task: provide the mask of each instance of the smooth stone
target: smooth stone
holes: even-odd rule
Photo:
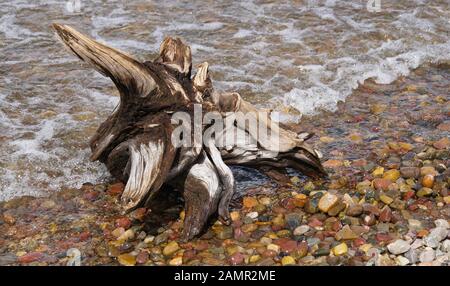
[[[346,243],[342,243],[338,245],[337,245],[334,247],[333,247],[332,251],[335,256],[340,256],[346,254],[348,252],[348,248]]]
[[[124,241],[126,241],[134,239],[135,235],[134,231],[131,229],[126,230],[122,235],[120,235],[117,239],[117,240]]]
[[[429,188],[424,187],[422,188],[418,191],[417,191],[416,195],[419,197],[427,197],[432,195],[433,194],[433,190]]]
[[[407,241],[399,239],[389,244],[388,243],[387,247],[390,253],[397,255],[402,254],[406,252],[410,249],[411,246],[410,245]]]
[[[163,250],[163,254],[166,256],[170,256],[180,249],[180,248],[177,242],[175,241],[171,241],[165,246]]]
[[[318,204],[318,208],[323,212],[325,213],[327,212],[334,206],[338,203],[339,199],[337,196],[327,192],[321,197]]]
[[[405,257],[401,256],[397,256],[395,259],[398,265],[403,266],[405,266],[409,264],[411,262]]]
[[[302,235],[306,233],[310,230],[310,227],[307,225],[301,225],[303,226],[299,226],[296,228],[295,229],[293,233],[295,235]]]
[[[387,179],[393,182],[395,182],[399,177],[400,179],[400,173],[399,171],[395,169],[391,169],[391,170],[386,171],[383,176],[384,179]]]
[[[169,265],[172,266],[178,266],[182,265],[183,261],[182,262],[182,257],[176,257],[174,258],[169,261]]]
[[[450,240],[448,239],[444,241],[443,241],[441,246],[441,250],[444,252],[448,252],[446,253],[450,252]]]
[[[392,203],[393,201],[394,200],[390,197],[386,195],[382,194],[381,196],[380,194],[380,199],[384,204],[388,205]]]
[[[292,256],[284,256],[281,261],[281,263],[283,266],[290,265],[295,265],[296,261],[295,260]]]
[[[417,239],[411,244],[411,248],[413,249],[417,249],[425,245],[424,244],[424,243],[422,239]]]
[[[349,206],[346,212],[346,215],[355,217],[361,215],[363,211],[363,209],[362,205],[358,204],[354,204]]]
[[[350,240],[358,238],[358,236],[352,231],[348,225],[345,225],[341,230],[337,232],[335,236],[336,240]]]
[[[383,222],[390,222],[392,218],[392,212],[390,208],[386,205],[381,211],[379,216],[379,220]]]
[[[433,237],[435,237],[438,242],[439,240],[439,242],[445,239],[448,235],[448,230],[445,228],[441,227],[437,227],[433,229],[432,229],[429,234],[428,236]]]
[[[256,219],[258,216],[258,212],[251,212],[246,215],[246,216],[252,219]]]
[[[409,219],[408,221],[409,229],[416,231],[422,230],[423,228],[421,221],[420,221],[416,219]]]
[[[154,244],[157,245],[164,243],[168,240],[169,234],[168,232],[164,232],[158,235],[154,238]]]
[[[400,170],[400,172],[403,178],[418,178],[420,175],[420,169],[416,167],[401,167]]]
[[[438,175],[438,173],[435,169],[434,167],[425,166],[420,169],[420,175],[422,176],[429,175],[427,174],[436,175],[434,176]]]
[[[279,246],[275,244],[271,243],[272,244],[267,245],[267,250],[270,250],[276,252],[274,253],[279,253],[280,249],[280,246]]]
[[[318,244],[320,243],[320,239],[315,237],[309,237],[309,239],[308,237],[306,241],[308,246],[309,247],[313,247],[313,246]]]
[[[434,222],[437,228],[438,227],[444,228],[449,230],[450,226],[447,220],[442,219],[438,219],[434,221]]]
[[[373,172],[372,173],[372,174],[374,177],[381,176],[384,174],[384,168],[382,167],[379,167],[375,168]]]
[[[244,197],[243,200],[243,206],[246,208],[251,208],[255,207],[258,203],[258,201],[253,197]]]
[[[436,258],[434,249],[428,248],[426,249],[420,253],[419,258],[420,262],[424,263],[427,262],[431,262]]]
[[[418,251],[414,249],[410,249],[409,251],[404,254],[405,258],[406,258],[412,263],[410,264],[415,264],[418,260],[419,259],[418,252]]]
[[[3,266],[14,263],[17,261],[17,256],[13,254],[3,254],[5,255],[0,255],[0,266]]]
[[[327,214],[332,217],[336,216],[347,207],[346,206],[342,201],[339,201],[339,202],[329,209]]]
[[[291,213],[285,215],[285,219],[286,223],[289,228],[289,229],[293,230],[299,226],[301,224],[303,217],[301,214],[297,213]]]
[[[118,258],[117,257],[119,263],[124,266],[134,266],[136,263],[136,259],[133,255],[129,254],[121,254],[123,255],[119,255]]]
[[[439,241],[434,237],[428,236],[423,239],[425,245],[427,245],[429,247],[434,248],[438,247],[439,243]]]
[[[430,174],[426,175],[422,178],[422,184],[423,186],[428,188],[432,188],[434,184],[434,176]]]
[[[373,186],[375,189],[387,191],[389,186],[389,185],[393,182],[388,179],[382,178],[377,178],[372,181]]]
[[[223,228],[222,228],[216,233],[217,237],[218,238],[222,240],[228,239],[233,237],[233,228],[228,226],[223,226]]]

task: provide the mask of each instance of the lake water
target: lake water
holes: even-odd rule
[[[332,110],[366,79],[372,78],[379,83],[389,83],[424,63],[450,61],[450,16],[449,1],[395,0],[370,0],[375,6],[367,5],[369,0],[335,1],[329,0],[277,1],[183,1],[64,1],[0,0],[0,201],[21,195],[39,195],[64,187],[76,187],[87,181],[97,182],[108,178],[108,173],[101,164],[89,162],[88,140],[99,124],[111,112],[118,101],[118,93],[110,81],[81,64],[79,60],[62,48],[51,29],[51,22],[68,24],[100,41],[134,55],[141,60],[149,60],[155,57],[162,39],[167,35],[181,36],[192,46],[194,65],[206,61],[210,63],[215,85],[220,90],[239,91],[245,98],[258,105],[271,107],[284,113],[281,120],[299,120],[299,114],[312,114],[323,109]]]

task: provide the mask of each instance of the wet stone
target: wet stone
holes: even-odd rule
[[[119,263],[124,266],[134,266],[136,264],[136,260],[135,256],[134,256],[130,254],[122,254],[117,257]]]
[[[233,231],[232,227],[228,226],[223,226],[216,234],[217,238],[222,239],[220,240],[228,239],[233,237]]]
[[[321,197],[318,204],[318,208],[323,212],[328,212],[331,208],[337,204],[339,200],[337,196],[327,192]]]
[[[355,204],[350,206],[349,206],[346,212],[346,215],[351,216],[356,216],[354,217],[361,215],[363,211],[363,207],[359,204]]]
[[[420,169],[416,167],[402,167],[401,169],[400,167],[400,172],[403,178],[418,178],[420,175]]]
[[[180,249],[180,248],[177,242],[175,241],[171,241],[165,246],[163,250],[163,254],[166,256],[170,256]]]
[[[346,254],[348,252],[348,248],[346,243],[342,243],[340,244],[339,244],[334,247],[333,247],[332,251],[335,256],[340,256]]]
[[[299,226],[296,228],[295,229],[293,233],[295,235],[302,235],[306,233],[310,230],[310,227],[307,225],[301,225],[303,226]]]
[[[317,213],[319,209],[318,206],[318,199],[314,198],[315,199],[311,199],[307,200],[304,206],[304,210],[308,213],[312,214]]]
[[[340,241],[341,240],[350,240],[358,238],[358,236],[352,231],[348,225],[346,225],[338,232],[336,234],[335,238]]]
[[[331,216],[336,216],[347,207],[346,206],[342,201],[339,201],[339,202],[328,210],[328,215]]]
[[[285,219],[286,223],[289,228],[289,229],[293,230],[296,228],[300,225],[302,221],[303,215],[298,213],[291,213],[285,215]]]
[[[158,235],[154,238],[154,244],[157,245],[164,243],[168,240],[169,234],[170,233],[164,232]]]
[[[416,194],[419,198],[423,197],[427,197],[432,195],[433,194],[433,190],[429,188],[424,187],[420,189]]]

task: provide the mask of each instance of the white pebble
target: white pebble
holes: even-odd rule
[[[398,265],[403,266],[405,266],[409,264],[411,262],[408,259],[402,256],[397,256],[395,259]]]
[[[246,215],[246,216],[252,219],[256,219],[258,216],[259,215],[258,212],[251,212]]]
[[[447,229],[449,229],[450,227],[448,221],[443,219],[438,219],[434,221],[434,222],[436,226],[437,227],[441,227]]]
[[[303,226],[299,226],[296,228],[295,229],[293,233],[295,235],[302,235],[309,231],[310,229],[311,228],[307,225],[301,225]]]
[[[409,243],[408,242],[404,240],[399,239],[389,244],[387,247],[390,253],[397,255],[400,254],[407,252],[410,248],[411,247]]]
[[[424,262],[430,262],[434,260],[435,258],[435,252],[434,250],[430,248],[426,248],[423,252],[421,252],[419,256],[419,260],[423,263]]]

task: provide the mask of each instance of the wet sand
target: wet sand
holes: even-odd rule
[[[388,85],[378,85],[368,81],[349,96],[344,103],[340,103],[336,112],[323,112],[313,117],[305,117],[296,129],[316,132],[312,142],[324,155],[323,162],[329,172],[329,179],[314,181],[294,173],[282,174],[271,170],[268,174],[273,180],[264,185],[247,190],[246,196],[241,192],[235,197],[232,226],[225,226],[214,220],[202,236],[187,243],[177,240],[182,230],[183,208],[179,194],[166,189],[150,209],[139,209],[128,215],[121,215],[117,201],[124,187],[119,181],[106,184],[85,183],[81,189],[65,189],[44,198],[23,197],[0,203],[0,265],[65,265],[72,259],[67,256],[67,249],[76,248],[81,252],[81,265],[359,265],[449,265],[450,245],[448,225],[450,217],[449,175],[450,155],[450,65],[424,66]]]

